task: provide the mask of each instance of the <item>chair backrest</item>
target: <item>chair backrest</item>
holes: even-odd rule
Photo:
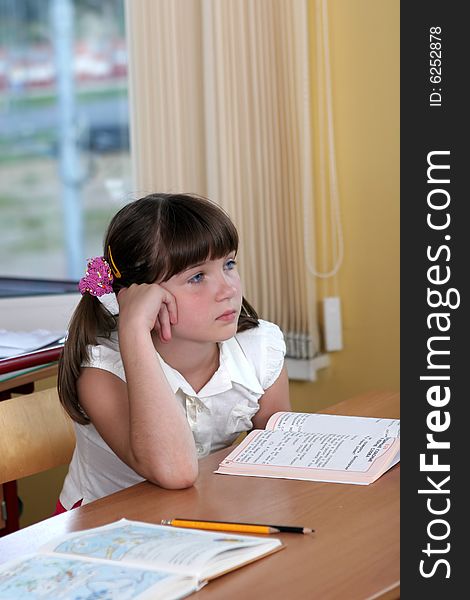
[[[13,398],[0,402],[0,484],[25,477],[70,462],[75,444],[75,437],[72,421],[61,406],[56,389],[49,389]]]

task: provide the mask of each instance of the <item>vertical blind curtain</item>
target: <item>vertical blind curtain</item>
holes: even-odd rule
[[[246,296],[263,318],[277,323],[285,333],[289,357],[305,359],[314,357],[319,352],[315,280],[308,272],[305,257],[313,255],[313,196],[308,49],[306,0],[128,0],[127,9],[130,73],[131,135],[135,180],[139,193],[162,191],[199,193],[217,202],[230,214],[240,232],[241,244],[238,259]]]

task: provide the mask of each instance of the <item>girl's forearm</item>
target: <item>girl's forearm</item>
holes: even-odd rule
[[[194,440],[183,409],[176,399],[163,372],[149,332],[140,333],[135,331],[120,331],[120,341],[121,353],[126,374],[129,406],[129,445],[135,470],[151,481],[167,488],[181,488],[191,486],[197,477],[198,465]]]

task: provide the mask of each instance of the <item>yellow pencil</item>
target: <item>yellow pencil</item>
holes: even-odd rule
[[[240,533],[250,533],[267,534],[284,532],[303,533],[311,533],[314,531],[310,528],[287,526],[268,525],[230,522],[191,520],[174,518],[161,520],[161,525],[189,528],[222,531],[230,531]]]

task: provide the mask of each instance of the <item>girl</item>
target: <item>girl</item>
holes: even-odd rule
[[[190,487],[198,476],[198,458],[232,444],[239,434],[252,428],[264,428],[269,417],[278,410],[290,410],[287,375],[284,366],[285,345],[279,327],[258,319],[255,311],[243,298],[236,260],[238,237],[235,227],[223,210],[208,200],[188,195],[153,194],[124,206],[112,219],[105,238],[104,256],[89,261],[87,273],[78,286],[83,295],[70,323],[68,337],[59,366],[58,390],[62,404],[75,422],[76,447],[61,494],[57,512],[91,501],[146,479],[165,488],[176,489]],[[116,293],[118,305],[105,307],[106,293]]]

